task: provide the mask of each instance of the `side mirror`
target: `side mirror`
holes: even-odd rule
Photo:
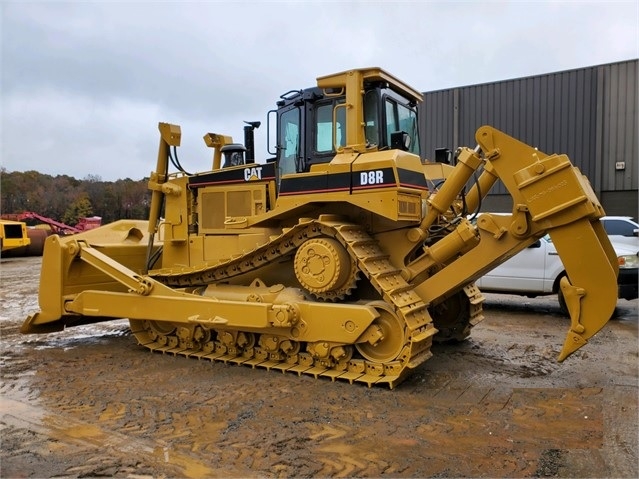
[[[436,148],[435,151],[435,162],[447,164],[450,164],[451,155],[452,153],[450,149],[446,148]]]
[[[399,149],[404,151],[408,151],[411,143],[411,139],[409,135],[403,131],[398,132],[391,133],[391,146],[390,144],[391,149]]]

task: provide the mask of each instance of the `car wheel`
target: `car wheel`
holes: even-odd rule
[[[564,296],[561,289],[559,289],[558,292],[558,300],[561,313],[566,316],[570,316],[565,300]]]
[[[562,292],[560,288],[558,291],[558,300],[560,309],[562,314],[569,317],[570,315]],[[615,307],[613,311],[610,319],[614,319],[618,317],[619,316],[619,312],[617,308]]]

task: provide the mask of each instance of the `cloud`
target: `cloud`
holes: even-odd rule
[[[155,165],[159,120],[182,124],[181,162],[188,171],[209,168],[211,154],[201,139],[205,132],[227,133],[242,142],[243,120],[260,120],[264,123],[256,135],[256,150],[266,155],[266,113],[285,91],[312,86],[316,77],[355,67],[379,65],[416,88],[425,91],[546,73],[639,57],[637,2],[574,3],[564,2],[305,2],[5,2],[0,5],[2,18],[2,165],[10,171],[34,169],[51,174],[67,174],[80,178],[94,173],[108,180],[127,177],[138,179],[148,175]]]
[[[159,114],[159,106],[148,103],[112,98],[108,102],[88,96],[81,96],[45,88],[26,93],[15,93],[3,103],[3,115],[12,120],[4,122],[3,135],[10,147],[3,150],[3,160],[10,154],[11,163],[20,166],[19,171],[35,170],[52,175],[74,173],[81,178],[89,174],[96,174],[106,178],[123,178],[129,176],[126,167],[136,172],[151,170],[153,165],[148,161],[152,152],[142,140],[144,130],[151,130]],[[13,139],[22,139],[22,147],[14,143]],[[144,151],[146,158],[139,156]]]

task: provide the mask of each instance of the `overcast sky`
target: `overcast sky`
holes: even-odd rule
[[[182,126],[182,147],[178,150],[181,163],[188,172],[210,169],[212,153],[201,139],[207,131],[232,135],[237,142],[243,142],[243,120],[261,120],[263,125],[256,134],[256,160],[266,159],[266,114],[282,93],[315,85],[316,77],[357,67],[380,66],[422,92],[515,78],[638,58],[639,54],[639,1],[566,2],[471,2],[401,1],[195,2],[99,2],[1,1],[1,165],[9,171],[35,170],[52,175],[66,174],[81,179],[93,174],[110,181],[120,178],[143,179],[155,166],[159,135],[156,124],[161,120]]]

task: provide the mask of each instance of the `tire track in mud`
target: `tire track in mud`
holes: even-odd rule
[[[108,422],[99,425],[89,422],[80,421],[65,414],[44,413],[41,409],[18,401],[3,397],[1,402],[0,411],[2,415],[1,423],[5,429],[27,429],[36,436],[44,438],[39,440],[40,446],[34,449],[32,444],[27,444],[13,453],[45,454],[52,449],[51,444],[47,448],[43,443],[53,443],[56,449],[71,447],[79,454],[92,457],[85,466],[75,466],[63,472],[84,477],[104,474],[107,469],[115,475],[135,472],[139,474],[141,469],[147,469],[151,477],[158,473],[157,463],[162,464],[162,474],[171,477],[228,477],[234,473],[230,470],[215,468],[189,455],[185,455],[171,449],[167,443],[161,439],[145,439],[122,433],[108,427]],[[122,458],[129,458],[129,464],[122,460]]]
[[[48,434],[55,443],[71,444],[92,461],[64,472],[79,475],[139,468],[183,477],[206,468],[207,477],[249,476],[287,477],[312,475],[325,477],[442,475],[479,476],[490,470],[494,476],[505,477],[534,475],[541,461],[555,458],[554,468],[565,454],[549,454],[550,450],[564,451],[566,447],[592,447],[601,445],[601,430],[595,426],[582,430],[578,415],[562,420],[562,407],[581,411],[596,419],[601,390],[588,391],[533,389],[520,390],[469,383],[452,374],[430,374],[420,383],[421,371],[406,383],[408,393],[366,388],[233,366],[221,365],[164,355],[152,355],[126,342],[133,338],[113,336],[94,342],[90,357],[73,348],[69,351],[44,349],[37,354],[47,362],[30,376],[22,391],[37,390],[45,411],[56,413],[43,431],[32,424],[10,424]],[[467,462],[450,465],[450,452],[467,450]],[[145,458],[140,465],[127,462],[132,456]],[[15,415],[26,416],[41,408],[31,405],[31,409]],[[555,435],[568,432],[571,436],[569,443]],[[540,435],[537,427],[545,422],[549,427]],[[32,391],[27,399],[32,402],[36,396]],[[65,373],[53,373],[64,367]]]

